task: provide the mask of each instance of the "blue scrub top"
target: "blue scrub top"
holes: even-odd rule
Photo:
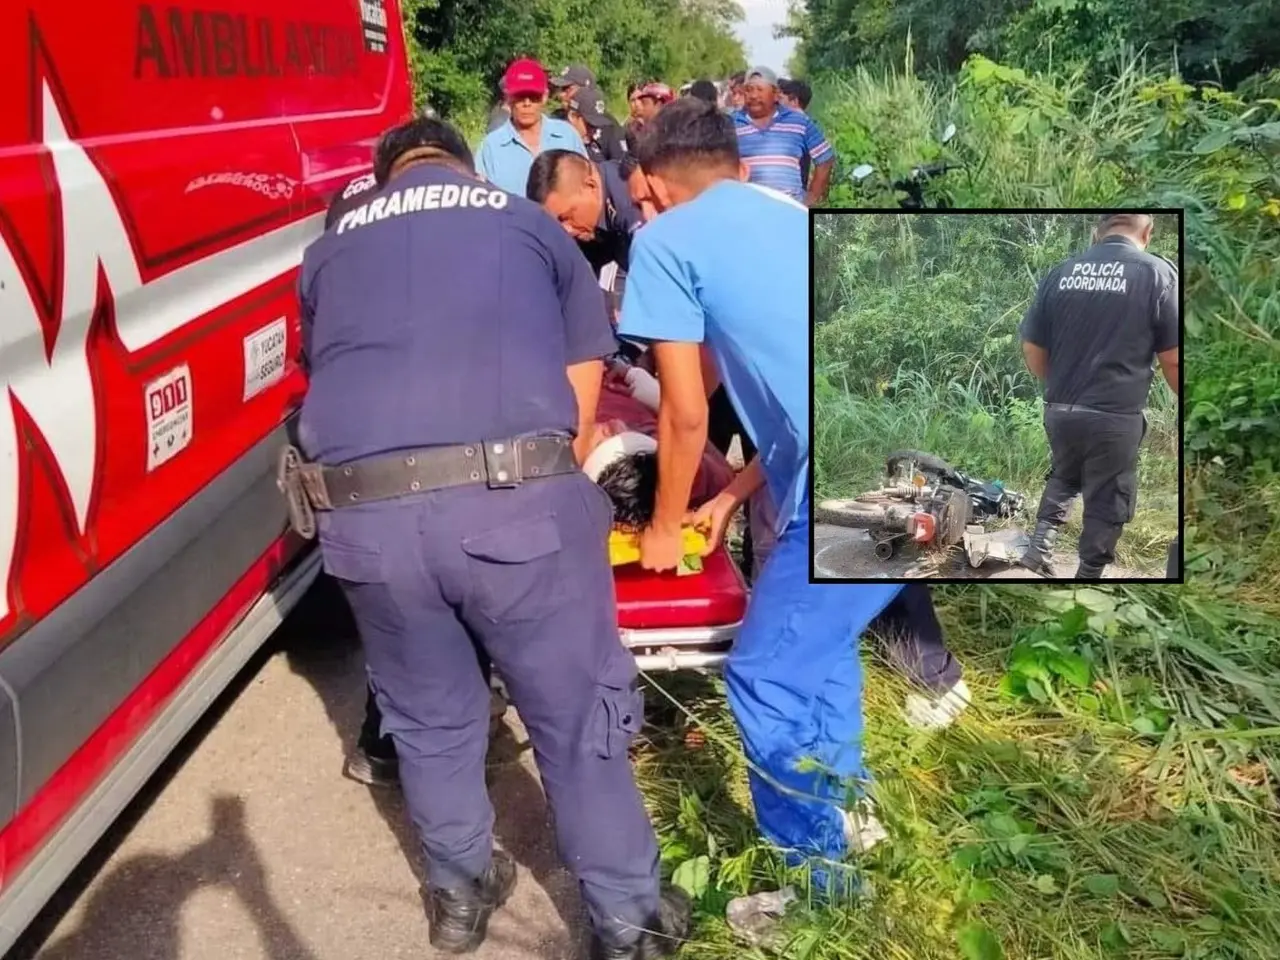
[[[505,123],[485,136],[476,158],[477,171],[490,182],[509,193],[525,197],[528,177],[535,155],[519,136],[509,118]],[[544,116],[540,132],[539,153],[554,149],[569,150],[586,156],[586,149],[576,130],[566,121]]]
[[[779,507],[777,524],[779,532],[794,518],[807,514],[810,412],[809,230],[807,208],[782,194],[751,184],[727,180],[710,187],[693,200],[665,212],[634,235],[618,334],[637,339],[707,343],[717,361],[727,392],[747,432],[758,449],[772,498]]]
[[[405,171],[349,209],[304,254],[300,280],[304,349],[312,374],[301,412],[300,441],[308,456],[330,466],[401,449],[480,442],[540,432],[577,433],[578,410],[565,367],[609,355],[617,348],[602,292],[587,261],[564,230],[537,205],[441,165],[424,164]]]

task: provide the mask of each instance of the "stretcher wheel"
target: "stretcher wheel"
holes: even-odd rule
[[[896,551],[896,545],[892,540],[878,541],[874,547],[874,553],[877,558],[883,561],[891,559]]]

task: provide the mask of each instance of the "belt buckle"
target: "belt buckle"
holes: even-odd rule
[[[508,489],[520,486],[523,480],[520,450],[520,443],[518,439],[486,440],[483,445],[487,484],[490,489]]]

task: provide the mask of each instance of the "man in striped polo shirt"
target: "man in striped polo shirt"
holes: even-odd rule
[[[748,168],[750,182],[777,190],[809,206],[814,206],[825,198],[835,160],[834,151],[814,121],[804,113],[779,103],[776,75],[767,67],[754,67],[746,75],[744,88],[745,106],[733,114],[741,158]],[[806,156],[811,160],[812,167],[807,188],[801,175],[801,159]]]

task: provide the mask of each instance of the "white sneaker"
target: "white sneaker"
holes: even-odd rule
[[[948,727],[970,706],[971,700],[970,692],[965,681],[961,678],[952,688],[940,695],[928,695],[913,693],[907,696],[904,711],[907,721],[912,727],[923,730],[939,730]]]
[[[840,810],[844,823],[844,834],[848,850],[852,853],[865,853],[881,842],[888,838],[888,832],[871,810],[870,804],[865,801],[856,806],[854,810]]]

